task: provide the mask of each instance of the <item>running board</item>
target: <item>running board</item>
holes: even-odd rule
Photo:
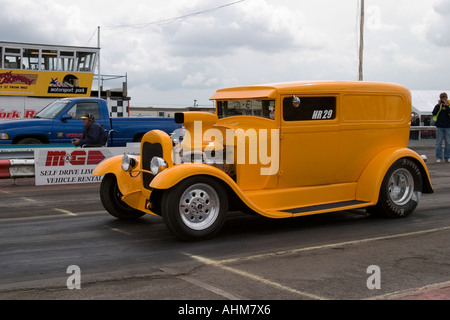
[[[281,212],[293,214],[299,214],[316,211],[329,211],[327,210],[334,211],[337,209],[347,207],[353,207],[351,208],[369,206],[370,202],[354,200],[349,200],[351,201],[344,201],[325,204],[308,206],[304,207],[293,208],[284,210],[280,210]]]

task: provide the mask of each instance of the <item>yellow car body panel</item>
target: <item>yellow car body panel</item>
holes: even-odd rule
[[[233,192],[237,194],[240,199],[252,210],[262,215],[267,215],[261,207],[254,204],[251,200],[231,178],[221,170],[207,164],[195,163],[187,163],[176,165],[163,171],[154,178],[149,186],[155,189],[169,189],[184,179],[194,176],[202,175],[214,177],[230,187]]]
[[[433,192],[429,174],[425,163],[419,155],[408,148],[411,108],[411,93],[407,88],[395,84],[367,82],[330,81],[279,83],[221,89],[210,98],[216,101],[216,114],[197,112],[187,112],[176,115],[177,122],[184,125],[186,132],[185,139],[175,147],[165,132],[154,130],[143,136],[141,143],[141,154],[137,168],[129,173],[120,169],[119,156],[106,160],[94,171],[94,175],[115,174],[123,201],[130,206],[147,213],[159,214],[162,194],[189,178],[196,176],[209,176],[221,182],[227,193],[236,195],[248,208],[264,216],[272,218],[283,218],[374,206],[378,201],[383,180],[390,167],[399,159],[409,159],[414,162],[421,174],[422,185],[420,189],[425,193]],[[154,176],[149,171],[149,164],[154,155],[164,159],[166,167]],[[226,164],[208,163],[204,158],[221,153]],[[185,160],[200,156],[200,163]]]
[[[118,155],[105,160],[98,165],[93,172],[93,176],[100,176],[108,174],[115,174],[118,186],[118,187],[122,195],[122,200],[131,207],[147,213],[153,213],[146,208],[146,201],[150,196],[151,191],[140,187],[142,183],[142,179],[140,174],[134,173],[138,176],[131,175],[127,172],[123,171],[121,166],[122,160],[122,156]],[[135,156],[138,161],[140,161],[140,156]]]
[[[411,158],[418,162],[422,171],[424,192],[429,193],[433,191],[428,170],[426,170],[426,165],[423,159],[415,152],[406,148],[397,149],[393,148],[384,151],[377,155],[367,166],[358,181],[358,187],[356,191],[356,198],[365,201],[369,201],[376,203],[378,199],[380,187],[383,179],[387,171],[396,160],[404,158]]]

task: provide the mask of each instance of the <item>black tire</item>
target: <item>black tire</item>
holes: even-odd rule
[[[167,227],[179,238],[186,241],[201,240],[211,238],[219,232],[224,223],[228,209],[228,199],[227,194],[221,183],[210,177],[204,176],[189,177],[163,193],[161,204],[161,210],[163,219]]]
[[[40,140],[36,138],[28,137],[29,138],[24,138],[18,141],[17,144],[33,145],[38,144],[42,144],[44,143]]]
[[[368,208],[368,212],[372,214],[379,214],[391,218],[396,218],[405,217],[411,214],[417,206],[422,192],[422,177],[421,172],[417,164],[411,159],[407,158],[403,158],[396,161],[388,170],[383,180],[380,191],[378,203],[374,207]]]
[[[101,201],[105,209],[113,216],[119,219],[128,220],[138,219],[139,218],[146,214],[141,211],[135,209],[129,206],[120,199],[122,195],[118,187],[117,182],[115,175],[111,174],[106,174],[101,182],[100,191],[100,195]]]

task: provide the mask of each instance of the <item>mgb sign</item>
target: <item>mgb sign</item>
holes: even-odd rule
[[[73,151],[69,154],[65,151],[48,151],[45,166],[64,166],[67,161],[72,165],[96,165],[102,161],[105,157],[101,150],[96,150],[82,149],[80,150]]]
[[[35,185],[70,184],[100,182],[103,177],[93,176],[92,173],[96,166],[102,161],[116,155],[121,155],[125,153],[134,154],[139,154],[139,146],[126,146],[128,147],[112,148],[60,148],[42,149],[38,148],[34,150],[35,166]]]

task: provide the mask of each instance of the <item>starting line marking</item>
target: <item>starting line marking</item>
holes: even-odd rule
[[[189,256],[194,259],[207,265],[210,265],[218,267],[226,271],[234,273],[239,275],[262,283],[273,287],[316,300],[329,300],[327,298],[304,292],[291,288],[250,273],[225,265],[226,264],[241,261],[245,261],[268,257],[282,255],[294,254],[300,252],[310,251],[338,247],[348,245],[360,244],[370,242],[419,235],[441,231],[450,230],[450,226],[437,228],[399,234],[363,239],[334,243],[325,245],[302,248],[268,253],[244,257],[221,260],[214,260],[200,256],[187,254]],[[389,294],[383,295],[388,297]]]
[[[300,291],[280,284],[263,278],[259,276],[237,269],[227,266],[222,265],[220,261],[216,261],[206,258],[198,256],[192,255],[189,256],[199,261],[209,265],[214,265],[226,271],[231,272],[244,277],[282,290],[299,295],[307,297],[311,299],[318,300],[327,300],[326,298],[305,292]]]

